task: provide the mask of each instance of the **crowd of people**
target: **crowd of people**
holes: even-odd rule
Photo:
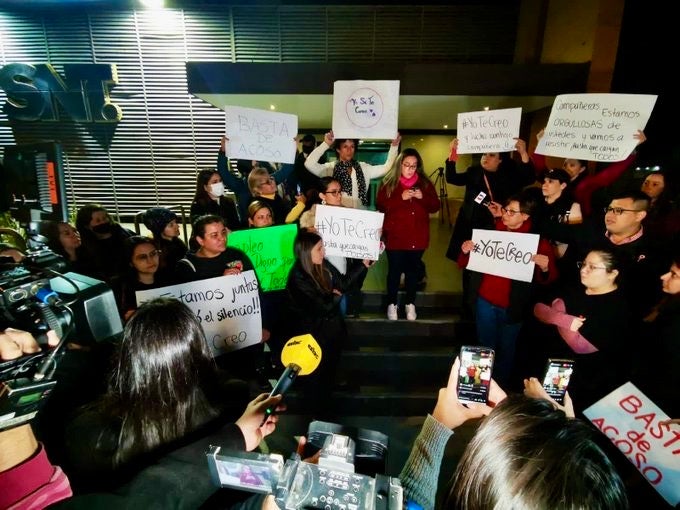
[[[199,171],[191,210],[192,234],[187,246],[180,238],[180,219],[172,210],[158,206],[147,210],[142,219],[151,236],[139,236],[117,223],[103,206],[89,203],[78,210],[74,226],[64,222],[45,222],[40,229],[51,249],[64,257],[68,270],[102,280],[113,289],[125,330],[109,358],[109,372],[88,386],[102,390],[83,405],[60,411],[54,447],[39,437],[63,469],[50,470],[43,446],[24,427],[11,433],[26,447],[0,466],[0,482],[17,483],[17,467],[33,465],[21,473],[44,471],[38,488],[27,492],[18,488],[4,497],[27,508],[75,495],[61,504],[78,508],[130,499],[143,507],[152,495],[172,506],[197,507],[215,492],[190,469],[206,470],[202,448],[214,441],[251,451],[274,429],[279,416],[264,413],[282,399],[264,392],[253,399],[252,378],[266,389],[267,372],[278,357],[263,356],[265,342],[275,354],[287,338],[310,332],[324,351],[321,366],[301,387],[316,418],[326,418],[347,331],[345,317],[361,312],[361,287],[374,261],[327,255],[315,222],[318,206],[374,208],[384,213],[382,236],[387,262],[385,311],[388,320],[417,321],[417,288],[430,238],[430,215],[440,210],[439,195],[425,173],[422,157],[413,147],[399,151],[400,136],[393,140],[383,165],[356,161],[357,140],[335,139],[331,131],[318,146],[308,134],[294,165],[273,166],[253,160],[234,173],[226,156],[227,139],[222,139],[216,168]],[[448,183],[467,188],[446,255],[462,269],[465,312],[476,324],[476,343],[496,350],[488,405],[461,405],[456,396],[458,360],[432,414],[428,416],[401,475],[407,497],[425,509],[434,509],[439,467],[451,431],[469,419],[486,416],[458,465],[444,508],[495,508],[499,506],[530,508],[627,508],[626,489],[605,450],[594,442],[592,428],[578,418],[585,408],[630,379],[671,416],[680,416],[677,394],[680,327],[680,225],[674,184],[666,171],[651,174],[633,190],[618,184],[636,156],[591,174],[585,161],[566,159],[562,168],[547,169],[544,156],[529,153],[525,141],[516,140],[516,153],[487,153],[464,172],[456,169],[458,143],[454,138],[445,164]],[[138,306],[136,291],[242,273],[255,267],[247,254],[226,244],[232,230],[298,224],[294,245],[294,262],[284,290],[259,293],[263,309],[260,343],[213,359],[197,317],[179,301],[160,297]],[[466,269],[474,246],[472,229],[539,234],[538,249],[531,256],[533,279],[527,282]],[[553,401],[535,378],[548,356],[576,360],[564,405]],[[38,350],[29,334],[8,330],[0,336],[2,360]],[[271,500],[261,499],[239,504],[271,508]],[[381,179],[373,205],[369,191],[372,179]],[[61,386],[75,388],[84,383],[73,376]],[[336,151],[335,161],[324,161],[330,148]],[[642,131],[632,134],[640,144],[646,140]],[[398,303],[402,274],[405,300]],[[225,197],[225,183],[237,200]],[[0,431],[2,445],[11,440]],[[182,501],[182,489],[192,494]],[[172,487],[179,473],[183,481]]]

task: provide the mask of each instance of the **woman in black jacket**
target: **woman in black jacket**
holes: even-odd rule
[[[322,239],[317,233],[301,230],[297,235],[294,246],[296,261],[289,275],[286,289],[288,318],[287,324],[289,336],[310,333],[322,348],[322,361],[317,370],[306,379],[314,411],[323,413],[322,402],[328,402],[328,398],[323,399],[333,388],[336,369],[347,334],[344,318],[339,306],[343,293],[354,284],[356,280],[364,276],[372,261],[367,260],[348,269],[347,273],[343,275],[324,258],[325,252]]]
[[[236,206],[233,201],[224,196],[225,188],[221,176],[216,170],[210,169],[205,169],[198,172],[196,189],[190,211],[190,218],[192,223],[199,217],[206,215],[216,215],[222,217],[226,226],[231,230],[238,230],[243,227],[243,223],[239,217]]]

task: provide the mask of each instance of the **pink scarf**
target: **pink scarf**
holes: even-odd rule
[[[415,173],[412,177],[408,179],[402,176],[400,176],[400,181],[402,185],[403,186],[407,189],[409,189],[413,187],[416,183],[418,181],[418,177],[419,177],[418,173]]]

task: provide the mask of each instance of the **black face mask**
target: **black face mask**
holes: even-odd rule
[[[107,234],[111,233],[113,229],[113,225],[112,224],[107,222],[107,223],[100,224],[95,226],[91,228],[93,232],[97,233],[98,234]]]

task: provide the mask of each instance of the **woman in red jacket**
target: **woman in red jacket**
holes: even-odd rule
[[[377,208],[385,214],[383,232],[388,260],[387,287],[388,301],[387,318],[396,321],[398,317],[397,309],[398,293],[401,273],[405,274],[406,298],[406,319],[416,320],[415,298],[422,255],[429,244],[429,215],[439,210],[439,197],[434,187],[424,172],[423,161],[420,155],[415,149],[407,148],[399,156],[390,172],[386,175],[377,196]]]

